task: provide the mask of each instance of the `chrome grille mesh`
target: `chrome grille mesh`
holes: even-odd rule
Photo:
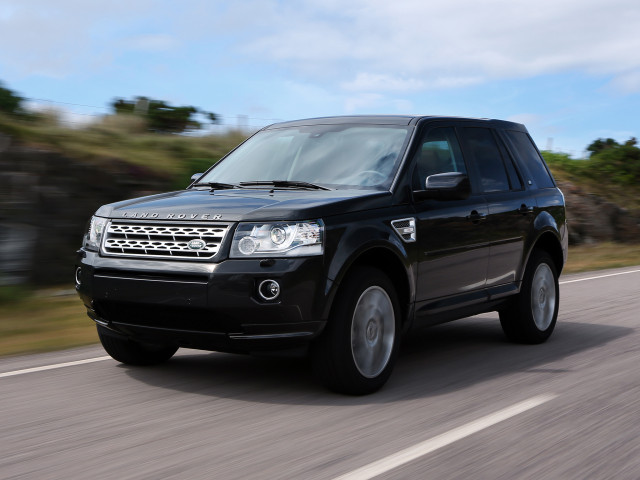
[[[107,226],[101,252],[106,255],[127,256],[150,258],[163,258],[198,259],[211,258],[217,254],[224,239],[230,227],[228,224],[187,225],[128,223],[113,221]],[[190,248],[188,243],[194,240],[202,240],[202,242],[193,242],[191,247],[205,244],[200,248]]]

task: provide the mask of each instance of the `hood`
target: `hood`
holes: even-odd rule
[[[214,191],[190,189],[133,199],[102,206],[95,215],[117,219],[134,219],[188,221],[257,221],[303,220],[319,218],[333,215],[384,207],[390,205],[391,193],[387,191],[357,190],[287,190],[251,189],[218,190]]]

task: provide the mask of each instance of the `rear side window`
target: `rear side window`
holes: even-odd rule
[[[474,157],[477,170],[480,177],[482,191],[486,193],[491,192],[508,191],[510,187],[508,176],[498,146],[490,129],[474,127],[466,127],[461,130],[463,130],[466,143],[467,146]]]
[[[538,152],[529,136],[523,132],[510,130],[505,133],[517,155],[525,165],[533,180],[539,188],[551,188],[556,186],[543,160]]]
[[[524,187],[521,180],[516,170],[512,160],[509,154],[505,154],[503,157],[509,178],[512,190],[520,190]]]
[[[524,185],[522,177],[520,173],[514,163],[514,160],[511,153],[507,149],[502,138],[498,135],[496,135],[496,140],[498,144],[507,172],[509,179],[511,189],[515,191],[522,190]]]

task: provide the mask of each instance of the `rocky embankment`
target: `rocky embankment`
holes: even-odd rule
[[[37,285],[54,285],[67,284],[72,281],[75,252],[79,247],[85,226],[92,213],[102,204],[168,190],[172,179],[156,177],[153,173],[120,161],[106,159],[95,164],[73,160],[55,152],[12,144],[9,138],[0,134],[0,284],[27,283]],[[619,207],[583,191],[576,185],[564,182],[561,187],[565,195],[570,225],[570,240],[572,244],[592,243],[604,241],[629,242],[640,242],[640,220]]]
[[[569,224],[570,244],[574,245],[607,241],[627,243],[640,243],[640,218],[631,214],[626,210],[593,194],[586,192],[578,186],[569,182],[560,182],[559,186],[564,194],[567,207],[567,216]]]
[[[169,189],[169,180],[155,177],[150,173],[121,161],[102,161],[95,165],[71,159],[54,152],[10,144],[8,137],[0,135],[0,285],[26,283],[37,285],[58,285],[72,283],[75,251],[80,247],[83,233],[88,220],[98,207],[103,204]]]

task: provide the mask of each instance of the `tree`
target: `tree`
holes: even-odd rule
[[[134,114],[143,115],[147,117],[150,130],[166,133],[180,133],[201,128],[202,124],[194,118],[198,114],[202,115],[212,123],[218,123],[218,116],[214,113],[204,111],[192,106],[173,106],[161,100],[151,100],[145,97],[136,97],[135,100],[125,100],[120,98],[115,100],[112,105],[116,114]]]
[[[25,113],[22,107],[23,98],[15,94],[15,92],[3,87],[3,83],[0,81],[0,111],[5,113],[21,115],[24,115]]]
[[[620,146],[615,140],[611,138],[603,139],[599,138],[593,142],[587,147],[587,151],[590,151],[590,157],[605,150],[615,148]]]
[[[594,178],[599,178],[606,177],[615,183],[622,185],[636,185],[640,184],[640,149],[636,146],[637,140],[633,137],[621,145],[610,138],[605,141],[599,139],[592,143],[588,149],[592,152],[589,161],[589,168]]]

